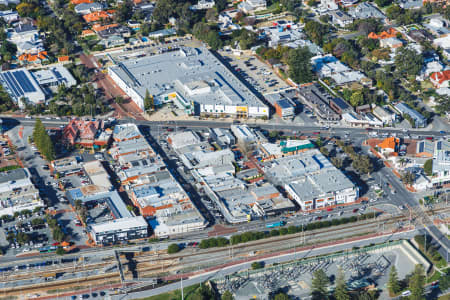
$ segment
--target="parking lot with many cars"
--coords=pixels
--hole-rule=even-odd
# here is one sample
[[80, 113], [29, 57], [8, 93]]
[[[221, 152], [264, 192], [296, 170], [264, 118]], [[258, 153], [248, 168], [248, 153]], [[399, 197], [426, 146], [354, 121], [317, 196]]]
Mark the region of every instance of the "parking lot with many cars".
[[291, 87], [282, 80], [265, 64], [253, 56], [249, 56], [242, 54], [238, 56], [234, 55], [231, 51], [221, 51], [219, 52], [233, 69], [235, 72], [257, 90], [262, 95], [276, 92], [280, 92], [287, 89], [291, 89]]

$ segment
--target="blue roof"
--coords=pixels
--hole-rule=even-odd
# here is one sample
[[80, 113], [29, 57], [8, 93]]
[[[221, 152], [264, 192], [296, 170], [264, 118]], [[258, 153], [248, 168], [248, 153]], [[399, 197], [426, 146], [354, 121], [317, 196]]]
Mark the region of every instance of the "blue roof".
[[342, 99], [338, 97], [337, 97], [333, 99], [334, 104], [338, 105], [337, 106], [343, 110], [348, 109], [349, 107], [349, 105]]
[[422, 122], [426, 121], [426, 118], [420, 114], [420, 113], [415, 110], [411, 108], [406, 104], [402, 102], [400, 102], [395, 106], [401, 113], [405, 113], [411, 116], [411, 118], [415, 119]]
[[286, 109], [291, 108], [294, 106], [286, 99], [280, 99], [282, 100], [278, 100], [277, 103], [281, 108]]

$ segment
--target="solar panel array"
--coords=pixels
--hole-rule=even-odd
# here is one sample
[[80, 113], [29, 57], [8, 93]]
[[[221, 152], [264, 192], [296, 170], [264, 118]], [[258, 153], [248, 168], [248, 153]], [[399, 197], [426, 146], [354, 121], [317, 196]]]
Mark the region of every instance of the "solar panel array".
[[0, 74], [2, 82], [5, 82], [9, 89], [13, 94], [15, 98], [20, 98], [26, 94], [24, 93], [36, 92], [36, 89], [23, 70], [8, 72], [4, 72]]

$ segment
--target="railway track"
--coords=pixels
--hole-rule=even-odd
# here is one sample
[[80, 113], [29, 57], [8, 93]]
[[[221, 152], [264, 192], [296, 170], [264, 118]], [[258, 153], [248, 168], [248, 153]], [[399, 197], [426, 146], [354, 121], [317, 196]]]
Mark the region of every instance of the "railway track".
[[[303, 235], [298, 233], [239, 244], [232, 246], [235, 257], [240, 257], [254, 248], [260, 251], [259, 253], [268, 253], [285, 248], [289, 245], [304, 237], [307, 241], [318, 241], [322, 238], [333, 235], [354, 233], [358, 231], [375, 230], [375, 226], [385, 221], [385, 226], [392, 226], [400, 222], [404, 222], [409, 220], [409, 214], [396, 216], [388, 219], [371, 219], [359, 224], [354, 223], [342, 225], [332, 228], [317, 229], [313, 231], [305, 231]], [[222, 264], [230, 249], [230, 245], [229, 247], [205, 249], [187, 252], [177, 255], [152, 255], [136, 253], [134, 258], [138, 274], [147, 275], [155, 272], [161, 270], [161, 261], [166, 272], [172, 270], [184, 264], [188, 266], [197, 265], [205, 261], [202, 255], [212, 256], [211, 262], [221, 259]], [[119, 272], [108, 273], [90, 276], [85, 278], [81, 281], [77, 279], [60, 280], [38, 284], [12, 287], [0, 289], [0, 294], [5, 296], [22, 295], [33, 292], [40, 291], [44, 292], [50, 290], [65, 290], [69, 287], [89, 286], [93, 287], [110, 282], [117, 282], [119, 279]], [[84, 271], [98, 269], [117, 262], [112, 258], [110, 258], [99, 264], [86, 265]], [[65, 268], [59, 268], [52, 272], [70, 273], [75, 274], [80, 271], [69, 266]], [[450, 208], [444, 208], [430, 212], [426, 212], [427, 216], [439, 212], [449, 212]], [[156, 265], [146, 266], [143, 264], [154, 263]], [[9, 277], [8, 281], [15, 277]]]

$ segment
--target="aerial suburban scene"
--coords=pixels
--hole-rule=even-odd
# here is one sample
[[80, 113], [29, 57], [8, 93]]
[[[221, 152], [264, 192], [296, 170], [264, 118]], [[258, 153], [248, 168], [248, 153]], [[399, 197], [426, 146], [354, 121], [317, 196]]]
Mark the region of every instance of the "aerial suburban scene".
[[0, 0], [0, 300], [51, 299], [234, 300], [373, 300], [377, 299], [450, 300], [450, 61], [450, 0]]

